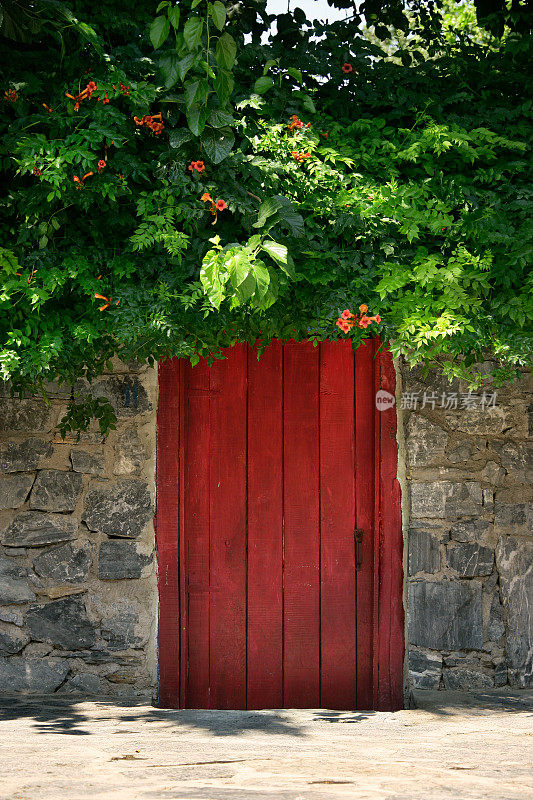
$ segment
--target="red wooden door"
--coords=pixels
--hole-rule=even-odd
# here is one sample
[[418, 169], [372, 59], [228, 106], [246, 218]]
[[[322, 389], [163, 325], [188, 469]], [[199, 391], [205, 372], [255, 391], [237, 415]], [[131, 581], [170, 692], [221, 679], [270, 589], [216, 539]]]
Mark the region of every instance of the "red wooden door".
[[[402, 546], [394, 407], [379, 412], [374, 401], [377, 389], [394, 390], [394, 374], [389, 354], [376, 354], [376, 343], [368, 342], [354, 354], [348, 342], [307, 343], [272, 343], [258, 361], [255, 350], [240, 344], [226, 352], [226, 359], [191, 367], [187, 361], [166, 361], [160, 367], [157, 528], [160, 578], [160, 705], [191, 708], [235, 708], [324, 707], [335, 709], [401, 708], [403, 661]], [[356, 529], [362, 531], [362, 564], [358, 564]]]

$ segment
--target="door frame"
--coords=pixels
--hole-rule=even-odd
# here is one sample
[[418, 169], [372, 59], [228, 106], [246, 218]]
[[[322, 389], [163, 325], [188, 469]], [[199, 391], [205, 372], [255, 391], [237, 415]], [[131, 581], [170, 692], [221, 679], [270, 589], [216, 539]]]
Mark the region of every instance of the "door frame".
[[[389, 350], [379, 350], [380, 340], [376, 338], [362, 345], [362, 362], [372, 379], [373, 393], [367, 393], [373, 405], [365, 410], [373, 415], [373, 424], [365, 424], [371, 437], [374, 456], [374, 541], [378, 543], [374, 550], [373, 637], [373, 708], [377, 710], [397, 710], [403, 707], [404, 673], [403, 540], [400, 485], [397, 478], [398, 456], [396, 406], [392, 404], [384, 410], [378, 410], [374, 401], [375, 393], [381, 389], [395, 396], [396, 374]], [[175, 358], [159, 362], [159, 399], [157, 419], [156, 506], [155, 522], [159, 589], [158, 662], [158, 705], [165, 708], [180, 708], [180, 651], [181, 629], [185, 624], [180, 615], [180, 471], [183, 466], [181, 454], [180, 427], [183, 408], [181, 401], [180, 360]]]

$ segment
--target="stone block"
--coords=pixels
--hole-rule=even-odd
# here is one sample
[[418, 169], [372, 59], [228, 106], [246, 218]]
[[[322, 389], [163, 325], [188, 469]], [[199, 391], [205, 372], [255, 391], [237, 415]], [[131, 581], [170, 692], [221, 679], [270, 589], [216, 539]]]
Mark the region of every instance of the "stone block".
[[419, 572], [434, 573], [440, 570], [441, 563], [440, 544], [442, 536], [423, 529], [410, 528], [408, 535], [408, 575], [414, 575]]
[[490, 522], [480, 519], [475, 520], [461, 521], [454, 524], [450, 530], [450, 535], [453, 540], [460, 542], [478, 542], [488, 533], [490, 526]]
[[0, 604], [8, 605], [13, 604], [20, 604], [35, 601], [35, 594], [31, 589], [27, 577], [27, 571], [24, 567], [20, 567], [9, 558], [0, 557]]
[[411, 515], [415, 518], [451, 518], [470, 515], [474, 516], [480, 514], [482, 509], [482, 491], [479, 483], [471, 481], [456, 483], [449, 481], [418, 482], [411, 485]]
[[457, 463], [464, 462], [468, 461], [472, 454], [474, 450], [473, 445], [469, 442], [464, 442], [451, 449], [446, 455], [447, 459], [453, 463]]
[[43, 401], [30, 399], [8, 398], [1, 401], [0, 408], [0, 432], [9, 434], [20, 431], [25, 433], [40, 432], [48, 432], [52, 430], [55, 416], [53, 409]]
[[119, 437], [115, 449], [115, 461], [114, 474], [119, 475], [125, 475], [137, 473], [146, 459], [147, 455], [144, 447], [135, 429], [128, 429]]
[[69, 679], [65, 688], [66, 691], [91, 695], [98, 695], [100, 691], [100, 677], [91, 673], [78, 673]]
[[[30, 642], [25, 648], [23, 653], [24, 657], [29, 658], [41, 658], [49, 654], [53, 650], [52, 646], [46, 643], [42, 642]], [[61, 657], [56, 653], [56, 657]]]
[[533, 452], [531, 444], [527, 443], [503, 442], [494, 442], [493, 447], [499, 454], [502, 466], [515, 481], [520, 482], [531, 482], [532, 478], [531, 473], [532, 472]]
[[69, 517], [58, 514], [53, 514], [36, 511], [29, 511], [20, 513], [0, 536], [0, 540], [6, 547], [38, 547], [67, 541], [76, 537], [78, 525], [76, 521]]
[[430, 653], [413, 650], [409, 650], [409, 673], [413, 687], [417, 689], [438, 689], [440, 682], [442, 670], [442, 655], [437, 653]]
[[18, 627], [12, 624], [0, 622], [0, 653], [5, 654], [15, 654], [19, 652], [27, 645], [30, 640], [29, 634]]
[[62, 512], [74, 510], [82, 491], [82, 476], [77, 473], [50, 469], [40, 471], [34, 483], [30, 498], [30, 508], [36, 510]]
[[494, 673], [494, 686], [499, 687], [506, 685], [508, 682], [508, 670], [506, 665], [507, 664], [503, 663], [496, 666]]
[[131, 542], [118, 540], [109, 540], [101, 543], [99, 551], [98, 577], [103, 580], [135, 579], [141, 577], [143, 568], [151, 562], [152, 558], [139, 551], [136, 544]]
[[419, 414], [413, 413], [409, 419], [407, 434], [407, 446], [408, 462], [411, 467], [425, 466], [442, 462], [448, 438], [446, 431]]
[[464, 668], [452, 668], [444, 670], [443, 675], [445, 689], [450, 690], [470, 691], [476, 689], [482, 689], [489, 688], [494, 686], [494, 680], [490, 675], [479, 670]]
[[75, 596], [50, 602], [43, 606], [32, 606], [29, 610], [27, 616], [27, 623], [32, 639], [49, 643], [73, 650], [91, 647], [95, 641], [95, 633], [93, 625], [88, 619], [83, 598]]
[[0, 657], [0, 682], [3, 692], [10, 693], [27, 693], [46, 694], [55, 691], [64, 681], [69, 671], [69, 663], [65, 660], [54, 658], [43, 658], [33, 659], [14, 656], [6, 658]]
[[90, 386], [81, 381], [76, 384], [75, 390], [82, 395], [90, 393], [93, 397], [104, 397], [110, 402], [118, 417], [130, 417], [153, 409], [147, 392], [139, 376], [135, 375], [125, 375], [123, 376], [114, 376], [95, 383]]
[[503, 603], [507, 613], [507, 626], [506, 649], [508, 664], [513, 671], [514, 679], [520, 687], [531, 687], [533, 683], [533, 541], [503, 535], [499, 540], [496, 552], [496, 563], [500, 576], [500, 587]]
[[20, 627], [23, 625], [24, 618], [22, 613], [19, 609], [1, 608], [0, 606], [0, 621], [11, 623]]
[[122, 481], [108, 489], [92, 489], [85, 498], [85, 510], [83, 519], [90, 530], [103, 532], [111, 536], [134, 538], [140, 536], [146, 524], [153, 516], [150, 494], [146, 483], [136, 479], [131, 479]]
[[91, 561], [90, 554], [83, 548], [76, 549], [68, 543], [49, 550], [37, 556], [33, 562], [33, 567], [36, 573], [41, 577], [54, 580], [58, 582], [74, 582], [86, 580]]
[[36, 438], [30, 438], [18, 444], [13, 442], [8, 443], [6, 448], [0, 455], [0, 471], [6, 473], [31, 471], [39, 468], [44, 460], [51, 457], [53, 453], [53, 447], [51, 442]]
[[493, 461], [489, 461], [485, 466], [482, 471], [482, 476], [483, 480], [492, 485], [495, 486], [499, 485], [505, 475], [505, 470], [499, 465]]
[[128, 649], [138, 647], [143, 643], [143, 639], [136, 634], [136, 627], [139, 622], [139, 616], [133, 609], [123, 608], [117, 614], [102, 620], [101, 626], [102, 636], [111, 651]]
[[496, 592], [493, 596], [491, 603], [487, 635], [489, 641], [497, 642], [505, 634], [505, 626], [503, 620], [503, 610], [500, 601], [499, 596]]
[[8, 509], [20, 507], [26, 500], [34, 481], [34, 474], [11, 474], [9, 475], [0, 476], [0, 509]]
[[105, 458], [104, 453], [91, 453], [81, 450], [76, 450], [72, 449], [70, 457], [74, 472], [101, 476], [105, 474]]
[[490, 575], [492, 571], [494, 562], [494, 553], [492, 549], [488, 547], [481, 546], [475, 543], [466, 543], [453, 546], [447, 548], [447, 560], [448, 564], [460, 577], [465, 578]]
[[463, 432], [472, 435], [490, 435], [501, 434], [510, 424], [510, 416], [503, 407], [497, 405], [496, 407], [483, 410], [479, 408], [469, 409], [459, 409], [446, 412], [445, 417], [446, 425], [452, 430]]
[[413, 581], [408, 586], [408, 604], [409, 636], [410, 644], [434, 650], [448, 650], [481, 649], [483, 643], [481, 586], [477, 584], [466, 584], [462, 582], [450, 580], [437, 582]]
[[532, 505], [525, 503], [507, 503], [496, 501], [494, 512], [494, 525], [496, 533], [517, 535], [515, 534], [531, 534], [532, 530]]

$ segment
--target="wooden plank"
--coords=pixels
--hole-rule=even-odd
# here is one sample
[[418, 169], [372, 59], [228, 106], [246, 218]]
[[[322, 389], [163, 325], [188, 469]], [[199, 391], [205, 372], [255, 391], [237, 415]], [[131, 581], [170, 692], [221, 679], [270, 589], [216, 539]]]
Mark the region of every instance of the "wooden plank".
[[310, 343], [287, 342], [284, 347], [284, 707], [317, 707], [320, 701], [320, 624], [319, 463], [319, 351]]
[[356, 525], [363, 533], [363, 559], [361, 568], [357, 573], [357, 649], [356, 654], [357, 676], [357, 709], [370, 709], [374, 707], [373, 688], [374, 591], [374, 554], [375, 532], [374, 516], [375, 494], [375, 451], [374, 428], [375, 416], [374, 393], [374, 355], [375, 347], [370, 340], [358, 347], [355, 356], [355, 430], [356, 452]]
[[320, 346], [320, 531], [321, 617], [321, 706], [334, 709], [356, 709], [356, 587], [354, 530], [355, 526], [355, 462], [354, 399], [354, 354], [349, 341], [325, 341]]
[[246, 345], [237, 345], [225, 352], [227, 359], [215, 361], [211, 369], [211, 391], [210, 396], [211, 440], [209, 464], [210, 477], [211, 563], [210, 623], [210, 707], [224, 709], [246, 709], [246, 580], [247, 566], [246, 535], [247, 511], [246, 507], [247, 359]]
[[[380, 595], [380, 611], [378, 625], [378, 656], [379, 664], [378, 687], [378, 710], [396, 710], [403, 707], [404, 618], [402, 598], [403, 580], [403, 545], [400, 488], [397, 476], [398, 451], [396, 438], [397, 420], [396, 408], [392, 406], [378, 413], [380, 418], [380, 474], [379, 478], [380, 512], [380, 558], [379, 573]], [[395, 371], [390, 353], [384, 350], [380, 356], [380, 388], [394, 395], [395, 389]]]
[[256, 348], [248, 350], [248, 621], [247, 676], [247, 707], [251, 709], [266, 708], [280, 708], [283, 704], [283, 434], [283, 384], [282, 366], [283, 352], [281, 342], [272, 342], [258, 362]]
[[177, 708], [179, 704], [179, 627], [178, 554], [178, 486], [179, 456], [179, 362], [175, 359], [162, 361], [159, 367], [159, 401], [157, 423], [156, 517], [156, 538], [158, 559], [159, 605], [158, 650], [159, 666], [159, 705], [164, 708]]
[[182, 462], [182, 541], [181, 554], [182, 616], [180, 622], [182, 634], [182, 706], [189, 708], [209, 708], [209, 617], [210, 559], [209, 550], [210, 534], [209, 501], [210, 375], [205, 359], [193, 367], [184, 359], [181, 364], [184, 407], [182, 418], [183, 433]]

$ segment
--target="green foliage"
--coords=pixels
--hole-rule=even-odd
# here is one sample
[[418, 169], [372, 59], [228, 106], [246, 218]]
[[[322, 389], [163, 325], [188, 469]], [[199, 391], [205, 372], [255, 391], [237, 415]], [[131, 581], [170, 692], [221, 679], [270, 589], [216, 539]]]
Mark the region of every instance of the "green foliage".
[[[273, 34], [262, 3], [233, 5], [203, 0], [136, 4], [104, 2], [97, 8], [79, 0], [67, 15], [33, 3], [2, 54], [1, 167], [3, 173], [0, 263], [0, 376], [18, 390], [35, 390], [50, 380], [94, 379], [114, 354], [122, 358], [219, 357], [221, 349], [239, 341], [344, 337], [335, 324], [340, 311], [366, 303], [382, 324], [349, 331], [354, 346], [376, 331], [412, 363], [440, 364], [445, 372], [479, 382], [473, 363], [492, 358], [496, 380], [505, 380], [530, 360], [532, 307], [530, 138], [532, 108], [528, 83], [529, 39], [509, 18], [503, 39], [479, 35], [469, 9], [461, 36], [452, 37], [445, 19], [405, 12], [401, 2], [373, 19], [375, 36], [363, 35], [357, 18], [329, 25], [307, 23], [300, 10], [279, 17]], [[63, 431], [84, 426], [93, 414], [104, 429], [112, 423], [112, 411], [99, 400], [73, 398]], [[400, 42], [400, 54], [391, 55], [391, 41]], [[27, 48], [32, 37], [38, 36], [39, 48]], [[92, 80], [98, 88], [83, 92]]]

